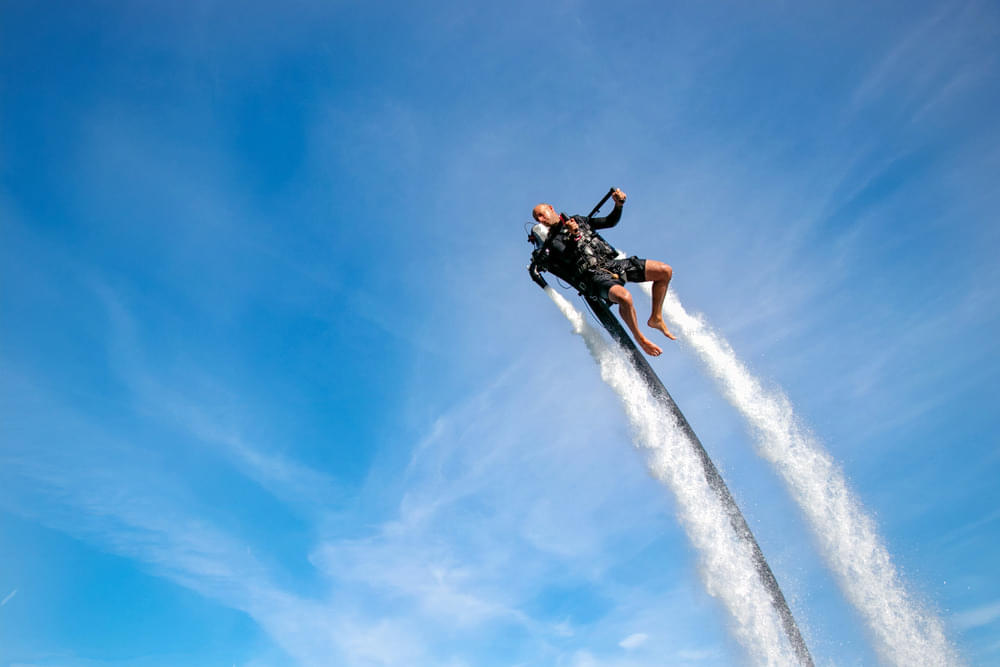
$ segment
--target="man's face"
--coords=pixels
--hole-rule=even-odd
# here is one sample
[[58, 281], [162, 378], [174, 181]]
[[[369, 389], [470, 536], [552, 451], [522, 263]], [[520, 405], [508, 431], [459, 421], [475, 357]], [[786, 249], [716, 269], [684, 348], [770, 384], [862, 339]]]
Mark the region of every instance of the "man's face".
[[533, 216], [536, 221], [546, 226], [554, 225], [560, 221], [560, 217], [559, 215], [550, 204], [538, 204], [533, 210]]

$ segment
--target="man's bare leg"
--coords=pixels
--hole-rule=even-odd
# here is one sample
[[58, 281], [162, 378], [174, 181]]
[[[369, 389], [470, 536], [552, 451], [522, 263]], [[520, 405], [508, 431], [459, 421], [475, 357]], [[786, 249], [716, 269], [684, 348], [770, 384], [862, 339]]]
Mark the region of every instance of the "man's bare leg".
[[653, 260], [646, 260], [645, 273], [646, 280], [653, 281], [652, 290], [652, 313], [647, 323], [650, 327], [660, 330], [671, 340], [676, 340], [676, 336], [669, 331], [662, 315], [662, 309], [670, 280], [672, 276], [672, 268], [667, 264]]
[[634, 338], [646, 353], [652, 356], [659, 356], [662, 352], [661, 348], [644, 336], [638, 326], [637, 317], [631, 294], [622, 286], [614, 284], [609, 291], [609, 300], [619, 305], [619, 313], [633, 334]]

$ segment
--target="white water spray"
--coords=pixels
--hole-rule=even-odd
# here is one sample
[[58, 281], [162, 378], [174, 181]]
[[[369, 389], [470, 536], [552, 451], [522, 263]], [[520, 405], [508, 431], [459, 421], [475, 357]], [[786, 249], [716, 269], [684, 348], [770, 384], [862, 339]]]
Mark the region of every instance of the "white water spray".
[[[800, 424], [788, 399], [779, 391], [768, 391], [737, 358], [731, 346], [699, 317], [689, 315], [673, 292], [667, 294], [663, 309], [664, 317], [677, 326], [681, 341], [691, 346], [721, 386], [728, 401], [743, 414], [756, 432], [759, 454], [774, 465], [807, 518], [818, 540], [823, 555], [838, 577], [844, 594], [863, 616], [874, 634], [881, 657], [889, 663], [906, 666], [959, 664], [958, 655], [946, 638], [940, 620], [920, 606], [906, 591], [872, 520], [847, 485], [843, 473], [821, 446]], [[643, 284], [646, 293], [651, 294], [649, 284]]]
[[701, 574], [708, 593], [722, 600], [732, 617], [735, 636], [759, 665], [792, 665], [799, 663], [784, 633], [781, 620], [774, 608], [771, 595], [760, 579], [753, 559], [750, 545], [735, 534], [725, 507], [706, 479], [700, 459], [664, 404], [654, 396], [618, 347], [610, 344], [570, 303], [550, 286], [545, 291], [572, 324], [574, 333], [581, 336], [600, 369], [601, 377], [621, 398], [638, 445], [650, 451], [647, 464], [653, 476], [669, 487], [676, 497], [681, 523], [700, 556]]

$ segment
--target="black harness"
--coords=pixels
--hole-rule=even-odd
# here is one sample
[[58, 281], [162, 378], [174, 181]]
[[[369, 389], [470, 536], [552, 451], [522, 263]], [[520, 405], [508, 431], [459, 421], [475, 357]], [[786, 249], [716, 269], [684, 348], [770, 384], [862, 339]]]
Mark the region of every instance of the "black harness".
[[549, 227], [547, 237], [543, 243], [539, 244], [539, 239], [533, 235], [533, 241], [537, 246], [532, 255], [532, 263], [540, 269], [548, 271], [572, 284], [582, 293], [587, 293], [590, 285], [590, 279], [596, 272], [603, 271], [611, 272], [608, 268], [617, 255], [617, 251], [592, 229], [585, 218], [581, 216], [571, 216], [579, 228], [573, 233], [566, 224], [568, 218], [561, 213], [561, 222]]

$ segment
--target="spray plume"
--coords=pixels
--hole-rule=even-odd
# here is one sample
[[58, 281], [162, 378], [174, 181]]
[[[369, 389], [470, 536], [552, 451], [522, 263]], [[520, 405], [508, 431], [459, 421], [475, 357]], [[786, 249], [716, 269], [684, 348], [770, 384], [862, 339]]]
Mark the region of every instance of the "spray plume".
[[619, 396], [624, 406], [638, 445], [649, 451], [647, 465], [652, 475], [670, 489], [676, 497], [680, 521], [699, 555], [701, 576], [709, 594], [722, 600], [732, 618], [734, 635], [758, 665], [797, 665], [798, 660], [783, 631], [782, 622], [774, 608], [771, 596], [758, 575], [750, 544], [734, 531], [727, 509], [707, 480], [701, 462], [672, 416], [650, 391], [619, 349], [611, 344], [561, 295], [549, 286], [544, 290], [572, 325], [574, 333], [581, 336], [600, 370], [601, 377]]
[[[707, 326], [702, 318], [689, 315], [672, 291], [667, 296], [663, 309], [664, 317], [677, 326], [682, 342], [691, 346], [721, 387], [727, 400], [743, 414], [756, 433], [759, 454], [776, 468], [812, 527], [822, 554], [837, 577], [844, 594], [862, 615], [875, 637], [880, 656], [888, 663], [900, 665], [952, 665], [961, 662], [946, 638], [940, 620], [924, 609], [906, 591], [872, 520], [849, 488], [842, 472], [811, 434], [801, 426], [788, 399], [779, 391], [766, 389], [737, 358], [727, 341]], [[649, 284], [643, 284], [646, 293], [651, 294]]]

